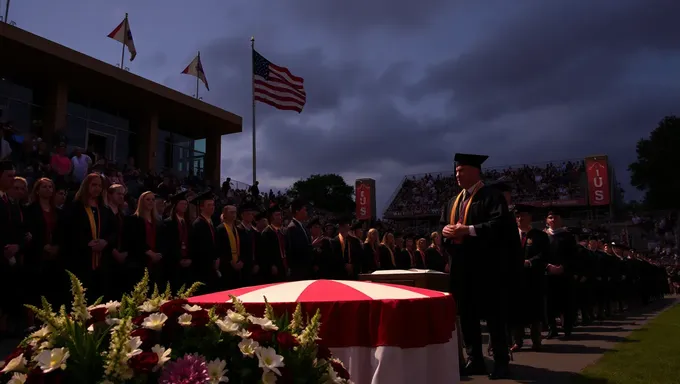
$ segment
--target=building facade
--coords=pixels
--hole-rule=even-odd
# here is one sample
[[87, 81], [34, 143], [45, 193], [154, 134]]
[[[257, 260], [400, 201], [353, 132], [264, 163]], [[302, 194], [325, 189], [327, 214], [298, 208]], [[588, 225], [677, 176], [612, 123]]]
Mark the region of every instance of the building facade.
[[221, 135], [242, 131], [242, 119], [238, 116], [148, 80], [5, 23], [0, 23], [0, 50], [3, 58], [0, 62], [0, 122], [11, 124], [15, 137], [22, 141], [38, 137], [49, 143], [65, 140], [69, 148], [82, 147], [119, 164], [127, 164], [132, 157], [139, 167], [145, 170], [173, 169], [178, 175], [200, 174], [214, 182], [219, 182]]

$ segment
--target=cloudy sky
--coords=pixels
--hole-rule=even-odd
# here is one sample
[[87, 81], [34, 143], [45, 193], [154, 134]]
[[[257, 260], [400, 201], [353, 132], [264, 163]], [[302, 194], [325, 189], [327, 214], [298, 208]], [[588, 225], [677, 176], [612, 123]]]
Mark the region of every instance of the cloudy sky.
[[258, 51], [273, 62], [288, 67], [294, 74], [304, 77], [309, 101], [301, 115], [258, 104], [258, 178], [263, 186], [285, 188], [295, 180], [315, 173], [340, 172], [351, 185], [358, 176], [376, 178], [380, 210], [405, 174], [451, 170], [452, 155], [457, 151], [490, 154], [489, 166], [579, 158], [593, 154], [608, 154], [629, 196], [635, 193], [628, 186], [627, 164], [635, 159], [635, 141], [648, 133], [663, 116], [680, 111], [680, 30], [677, 26], [680, 2], [667, 0], [575, 0], [424, 0], [328, 0], [218, 0], [184, 1], [25, 0], [13, 2], [9, 17], [20, 27], [115, 65], [120, 59], [120, 44], [105, 37], [128, 13], [139, 56], [127, 65], [132, 72], [186, 93], [194, 93], [195, 79], [179, 74], [199, 50], [212, 91], [203, 93], [204, 100], [244, 117], [244, 133], [223, 137], [222, 174], [247, 182], [251, 181], [250, 36], [254, 34]]

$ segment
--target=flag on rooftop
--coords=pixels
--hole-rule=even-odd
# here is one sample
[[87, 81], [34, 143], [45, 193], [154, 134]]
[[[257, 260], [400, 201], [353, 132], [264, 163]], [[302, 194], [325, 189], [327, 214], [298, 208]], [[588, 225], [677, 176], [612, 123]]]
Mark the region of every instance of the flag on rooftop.
[[193, 60], [182, 72], [182, 74], [186, 74], [191, 75], [196, 77], [203, 82], [207, 90], [209, 91], [209, 87], [201, 61], [200, 56], [200, 52]]
[[304, 87], [304, 79], [294, 75], [286, 68], [273, 64], [253, 49], [253, 77], [254, 99], [282, 110], [293, 110], [299, 113], [301, 112], [306, 102], [306, 93]]
[[134, 43], [128, 20], [127, 13], [125, 18], [108, 36], [108, 37], [120, 42], [127, 47], [130, 54], [130, 61], [133, 61], [136, 56], [137, 52]]

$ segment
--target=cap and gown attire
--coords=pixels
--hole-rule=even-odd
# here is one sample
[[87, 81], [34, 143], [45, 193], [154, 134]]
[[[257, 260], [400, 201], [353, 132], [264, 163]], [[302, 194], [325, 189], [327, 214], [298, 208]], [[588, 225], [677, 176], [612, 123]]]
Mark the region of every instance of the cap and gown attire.
[[[381, 243], [379, 246], [380, 262], [378, 270], [390, 270], [397, 269], [398, 264], [397, 260], [399, 252], [398, 248], [393, 244], [391, 248], [387, 244]], [[385, 236], [392, 233], [394, 237], [394, 232], [387, 230], [384, 235]]]
[[[332, 273], [339, 279], [355, 279], [359, 271], [363, 254], [363, 248], [360, 241], [355, 237], [351, 236], [349, 233], [344, 237], [340, 232], [331, 240], [331, 244], [333, 251], [333, 260]], [[351, 217], [342, 217], [338, 219], [338, 227], [345, 225], [350, 225], [351, 231]]]
[[416, 257], [415, 246], [414, 242], [414, 248], [410, 249], [406, 247], [406, 240], [414, 240], [414, 236], [410, 233], [404, 234], [404, 246], [400, 252], [399, 257], [397, 261], [398, 265], [398, 269], [403, 269], [422, 268], [422, 261], [418, 264], [419, 257]]
[[[517, 232], [512, 232], [508, 225], [508, 205], [502, 193], [497, 189], [486, 186], [480, 181], [452, 198], [443, 207], [440, 222], [442, 226], [459, 224], [468, 228], [469, 234], [457, 239], [443, 238], [443, 245], [451, 257], [451, 290], [456, 299], [461, 319], [462, 330], [469, 360], [465, 374], [482, 374], [486, 372], [483, 360], [482, 341], [480, 321], [486, 317], [496, 364], [492, 376], [497, 377], [506, 377], [509, 360], [507, 334], [507, 285], [517, 276], [508, 276], [509, 262], [516, 257], [514, 248], [511, 255], [507, 248], [507, 242], [511, 235], [517, 240]], [[467, 166], [479, 169], [488, 156], [458, 153], [454, 159], [457, 166]]]
[[[243, 272], [241, 277], [245, 286], [256, 285], [262, 283], [259, 258], [260, 244], [260, 234], [254, 227], [255, 222], [248, 225], [242, 222], [237, 227], [239, 231], [241, 240], [241, 258], [244, 263]], [[248, 212], [256, 213], [253, 220], [257, 221], [260, 215], [258, 206], [250, 199], [241, 205], [239, 209], [241, 213]]]
[[[216, 246], [218, 254], [220, 258], [220, 268], [221, 274], [220, 289], [230, 289], [242, 287], [244, 283], [244, 273], [245, 262], [242, 257], [242, 244], [241, 231], [239, 231], [235, 223], [228, 225], [223, 222], [216, 227]], [[234, 267], [241, 262], [241, 270]]]
[[[514, 344], [511, 350], [515, 351], [523, 347], [526, 326], [531, 328], [532, 349], [539, 349], [541, 342], [541, 323], [544, 317], [545, 269], [545, 262], [549, 256], [550, 242], [547, 234], [541, 230], [532, 227], [527, 231], [517, 228], [516, 236], [520, 239], [523, 265], [521, 275], [514, 285], [519, 287], [518, 300], [513, 302], [519, 306], [512, 310], [517, 315], [516, 322], [512, 324]], [[515, 214], [530, 213], [534, 212], [534, 207], [522, 204], [515, 204]]]
[[[312, 238], [312, 262], [313, 268], [312, 277], [318, 279], [332, 279], [331, 266], [331, 262], [333, 257], [331, 243], [331, 238], [327, 237], [323, 231], [318, 238]], [[321, 220], [317, 217], [310, 219], [308, 226], [309, 230], [314, 226], [323, 227]], [[326, 226], [334, 226], [327, 222]]]
[[[147, 220], [141, 216], [133, 215], [129, 216], [126, 224], [129, 234], [128, 261], [133, 262], [135, 266], [134, 270], [131, 274], [135, 276], [132, 281], [140, 281], [144, 268], [148, 270], [151, 284], [156, 284], [160, 287], [165, 287], [168, 280], [166, 274], [167, 265], [161, 246], [166, 240], [162, 238], [163, 224], [161, 213], [157, 212], [157, 217]], [[148, 254], [159, 253], [163, 256], [156, 261]]]
[[[165, 219], [163, 223], [162, 236], [163, 240], [159, 245], [166, 263], [167, 273], [173, 288], [178, 289], [183, 285], [188, 286], [196, 282], [195, 269], [193, 262], [189, 262], [192, 258], [190, 241], [191, 223], [187, 222], [187, 215], [179, 216], [175, 211], [177, 205], [183, 201], [188, 203], [188, 191], [182, 191], [171, 196], [170, 199], [172, 209], [169, 217]], [[182, 263], [181, 260], [189, 260]]]
[[199, 194], [191, 202], [198, 205], [198, 217], [193, 221], [189, 236], [189, 252], [194, 270], [196, 279], [206, 285], [202, 287], [203, 292], [210, 292], [219, 289], [219, 283], [220, 273], [218, 268], [216, 268], [216, 263], [219, 259], [216, 243], [215, 227], [211, 217], [205, 217], [200, 214], [200, 203], [210, 200], [214, 200], [215, 196], [210, 191]]
[[285, 234], [283, 232], [283, 228], [279, 227], [275, 227], [271, 224], [271, 219], [272, 215], [278, 212], [282, 212], [281, 207], [277, 204], [273, 204], [269, 209], [267, 213], [270, 220], [270, 224], [261, 232], [262, 254], [262, 263], [261, 267], [266, 277], [269, 282], [279, 282], [286, 281], [290, 275], [290, 268], [288, 262], [286, 251], [287, 250]]
[[[312, 263], [313, 255], [310, 235], [308, 229], [301, 222], [294, 218], [292, 218], [285, 230], [288, 262], [291, 272], [291, 280], [303, 280], [311, 278], [313, 268]], [[301, 201], [297, 200], [290, 205], [294, 207], [302, 207], [306, 204]]]

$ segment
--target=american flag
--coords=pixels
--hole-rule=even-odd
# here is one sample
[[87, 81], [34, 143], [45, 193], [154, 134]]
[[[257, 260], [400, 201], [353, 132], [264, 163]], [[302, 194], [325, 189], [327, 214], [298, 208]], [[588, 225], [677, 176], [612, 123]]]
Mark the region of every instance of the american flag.
[[254, 99], [282, 110], [293, 110], [299, 113], [301, 112], [306, 102], [306, 93], [304, 89], [304, 79], [293, 75], [287, 68], [275, 65], [262, 56], [257, 51], [253, 50], [253, 63], [254, 71], [253, 75], [254, 89]]

